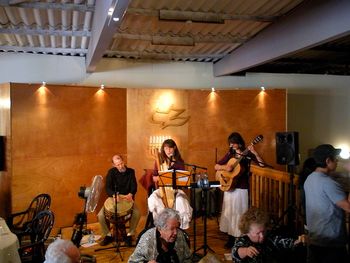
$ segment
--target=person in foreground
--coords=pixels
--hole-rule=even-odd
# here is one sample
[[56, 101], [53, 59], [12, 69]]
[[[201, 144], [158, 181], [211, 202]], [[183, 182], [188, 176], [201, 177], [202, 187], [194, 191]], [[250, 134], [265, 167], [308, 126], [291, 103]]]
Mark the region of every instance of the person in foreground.
[[80, 261], [80, 254], [79, 250], [70, 240], [56, 239], [54, 242], [49, 245], [46, 251], [45, 255], [45, 259], [44, 263], [79, 263]]
[[269, 219], [268, 215], [263, 211], [255, 207], [251, 207], [241, 217], [239, 224], [240, 231], [242, 232], [243, 236], [237, 238], [232, 249], [232, 257], [234, 262], [250, 262], [248, 263], [264, 262], [268, 263], [273, 262], [279, 262], [278, 260], [281, 252], [285, 249], [291, 249], [305, 241], [305, 235], [299, 236], [297, 240], [290, 238], [282, 238], [267, 231]]
[[305, 195], [306, 199], [306, 221], [310, 240], [307, 253], [307, 262], [316, 262], [320, 263], [327, 262], [350, 262], [349, 254], [346, 248], [348, 238], [347, 235], [345, 219], [345, 212], [350, 213], [350, 200], [341, 185], [332, 178], [332, 173], [336, 170], [338, 161], [336, 156], [340, 154], [340, 149], [335, 149], [331, 144], [323, 144], [315, 148], [313, 155], [316, 165], [315, 171], [308, 176], [304, 184]]
[[142, 235], [133, 253], [128, 260], [129, 263], [139, 262], [162, 263], [187, 263], [191, 262], [191, 253], [183, 231], [179, 230], [180, 220], [179, 213], [175, 210], [169, 208], [165, 208], [160, 213], [155, 221], [155, 227], [148, 230]]

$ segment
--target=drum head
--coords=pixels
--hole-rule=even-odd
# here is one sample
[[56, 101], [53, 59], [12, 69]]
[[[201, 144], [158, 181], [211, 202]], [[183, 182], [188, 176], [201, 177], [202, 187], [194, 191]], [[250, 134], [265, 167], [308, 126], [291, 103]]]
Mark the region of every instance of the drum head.
[[133, 204], [133, 202], [125, 201], [126, 200], [122, 200], [117, 203], [117, 213], [118, 217], [127, 215], [128, 214], [132, 212]]
[[120, 200], [117, 204], [116, 206], [115, 201], [115, 199], [111, 197], [107, 198], [104, 204], [104, 212], [106, 219], [110, 221], [112, 223], [124, 223], [130, 219], [131, 217], [133, 205], [133, 201]]

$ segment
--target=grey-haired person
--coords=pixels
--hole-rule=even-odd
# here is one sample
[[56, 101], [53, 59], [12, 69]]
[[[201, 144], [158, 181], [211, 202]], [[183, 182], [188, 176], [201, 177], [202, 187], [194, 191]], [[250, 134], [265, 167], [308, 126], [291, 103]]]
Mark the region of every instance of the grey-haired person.
[[160, 213], [155, 221], [155, 227], [148, 230], [142, 235], [133, 253], [128, 260], [129, 263], [143, 262], [158, 263], [171, 263], [169, 262], [187, 263], [191, 262], [191, 252], [187, 242], [185, 233], [179, 229], [180, 223], [180, 217], [177, 211], [169, 208], [165, 208]]

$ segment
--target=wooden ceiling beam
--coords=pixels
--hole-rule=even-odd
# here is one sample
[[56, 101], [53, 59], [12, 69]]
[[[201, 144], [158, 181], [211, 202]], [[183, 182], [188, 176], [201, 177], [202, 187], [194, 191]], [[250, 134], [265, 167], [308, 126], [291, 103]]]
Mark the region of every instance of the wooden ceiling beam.
[[103, 56], [104, 52], [105, 52], [112, 41], [115, 32], [117, 31], [121, 24], [126, 10], [131, 0], [99, 0], [95, 11], [92, 23], [92, 27], [90, 41], [88, 47], [88, 53], [86, 57], [86, 68], [87, 72], [93, 72], [95, 69], [97, 64]]
[[159, 17], [160, 20], [176, 21], [181, 22], [191, 22], [214, 23], [222, 23], [226, 20], [233, 20], [267, 22], [272, 22], [276, 20], [279, 16], [261, 16], [243, 15], [239, 15], [222, 13], [206, 12], [191, 11], [169, 10], [165, 10], [135, 8], [130, 8], [127, 10], [127, 14], [131, 14], [149, 16]]

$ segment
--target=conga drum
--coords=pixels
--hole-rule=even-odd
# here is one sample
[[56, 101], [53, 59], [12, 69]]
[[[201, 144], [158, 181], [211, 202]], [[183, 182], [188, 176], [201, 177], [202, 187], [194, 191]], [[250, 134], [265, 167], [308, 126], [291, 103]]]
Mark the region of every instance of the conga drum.
[[132, 214], [133, 208], [133, 201], [120, 200], [120, 201], [116, 203], [114, 198], [112, 197], [108, 197], [110, 198], [107, 198], [104, 204], [104, 211], [106, 219], [110, 222], [114, 224], [124, 224], [128, 221], [130, 220]]

